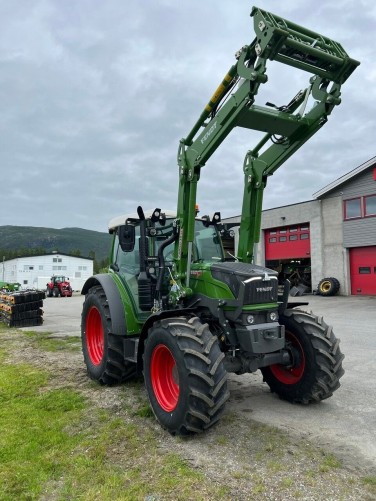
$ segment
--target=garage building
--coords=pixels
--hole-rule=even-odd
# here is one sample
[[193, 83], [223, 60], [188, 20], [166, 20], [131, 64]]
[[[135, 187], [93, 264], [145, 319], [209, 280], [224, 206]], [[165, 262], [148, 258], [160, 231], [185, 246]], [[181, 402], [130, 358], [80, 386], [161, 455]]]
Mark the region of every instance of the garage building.
[[[309, 290], [314, 290], [321, 279], [325, 277], [333, 277], [340, 281], [340, 295], [376, 295], [376, 156], [339, 178], [314, 194], [313, 200], [263, 211], [262, 216], [260, 241], [255, 250], [255, 262], [278, 270], [281, 278], [292, 278], [292, 282], [307, 284]], [[240, 224], [240, 216], [222, 220], [227, 230]]]

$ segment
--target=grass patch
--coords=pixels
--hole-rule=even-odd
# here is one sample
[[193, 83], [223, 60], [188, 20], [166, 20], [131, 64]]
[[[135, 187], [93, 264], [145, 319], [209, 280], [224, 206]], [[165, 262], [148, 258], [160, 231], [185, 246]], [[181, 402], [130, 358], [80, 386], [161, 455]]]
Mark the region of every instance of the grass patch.
[[72, 425], [77, 420], [84, 405], [83, 397], [69, 390], [53, 390], [42, 393], [38, 390], [48, 382], [48, 373], [25, 364], [16, 365], [5, 365], [1, 362], [0, 379], [0, 428], [2, 432], [0, 436], [0, 480], [1, 490], [0, 499], [5, 500], [20, 499], [37, 499], [41, 493], [43, 484], [50, 479], [58, 479], [69, 464], [69, 453], [77, 444], [78, 437], [67, 433], [63, 430], [68, 424]]
[[333, 469], [341, 467], [341, 461], [333, 454], [326, 454], [319, 468], [321, 472], [327, 472]]
[[[137, 419], [133, 422], [113, 415], [110, 411], [93, 407], [78, 392], [67, 389], [50, 389], [49, 385], [53, 374], [26, 364], [11, 365], [7, 360], [3, 349], [0, 353], [0, 463], [0, 501], [49, 499], [106, 500], [163, 499], [190, 499], [194, 491], [196, 500], [204, 500], [213, 495], [219, 499], [224, 495], [223, 486], [213, 487], [201, 472], [193, 468], [177, 454], [161, 451], [152, 430]], [[138, 410], [138, 414], [149, 414], [147, 406]]]
[[362, 482], [367, 488], [370, 492], [376, 496], [376, 476], [367, 476], [362, 478]]
[[148, 418], [154, 418], [154, 415], [152, 410], [149, 404], [146, 404], [140, 407], [135, 411], [135, 415], [139, 416], [137, 417]]
[[39, 349], [51, 352], [65, 351], [76, 352], [81, 351], [81, 341], [80, 337], [76, 336], [56, 337], [50, 333], [46, 332], [24, 331], [23, 333], [28, 337], [31, 342], [32, 346]]

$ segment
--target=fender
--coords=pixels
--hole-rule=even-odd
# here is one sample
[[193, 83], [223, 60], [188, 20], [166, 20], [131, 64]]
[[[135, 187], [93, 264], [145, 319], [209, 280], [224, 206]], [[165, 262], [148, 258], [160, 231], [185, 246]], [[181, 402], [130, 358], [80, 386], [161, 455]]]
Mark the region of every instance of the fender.
[[137, 361], [138, 370], [141, 372], [143, 367], [143, 357], [145, 341], [148, 335], [148, 330], [156, 321], [171, 317], [190, 315], [194, 314], [196, 310], [193, 308], [184, 308], [176, 310], [166, 310], [156, 313], [150, 315], [144, 324], [142, 328], [139, 340], [138, 348]]
[[102, 286], [106, 296], [109, 307], [112, 325], [113, 334], [125, 336], [127, 332], [127, 328], [124, 309], [119, 290], [114, 280], [112, 279], [111, 274], [99, 274], [89, 278], [85, 283], [80, 294], [87, 294], [90, 288], [98, 285]]

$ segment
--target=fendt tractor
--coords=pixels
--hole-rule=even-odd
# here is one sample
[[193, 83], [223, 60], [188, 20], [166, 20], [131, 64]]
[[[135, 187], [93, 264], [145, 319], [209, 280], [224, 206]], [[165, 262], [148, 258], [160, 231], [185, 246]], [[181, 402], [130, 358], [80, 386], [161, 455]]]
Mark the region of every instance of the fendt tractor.
[[[184, 435], [204, 431], [219, 420], [229, 396], [227, 381], [228, 373], [243, 374], [261, 370], [264, 380], [273, 392], [287, 401], [305, 404], [326, 399], [340, 386], [343, 355], [332, 329], [319, 317], [298, 308], [307, 303], [289, 303], [289, 282], [279, 289], [276, 271], [252, 263], [254, 246], [259, 240], [263, 193], [268, 178], [295, 152], [326, 123], [333, 109], [340, 104], [340, 88], [360, 63], [350, 58], [339, 43], [255, 7], [251, 11], [257, 38], [237, 52], [235, 64], [230, 68], [188, 135], [180, 141], [178, 151], [179, 185], [176, 211], [156, 209], [144, 211], [140, 205], [135, 213], [113, 219], [108, 226], [113, 238], [109, 272], [89, 278], [81, 291], [85, 296], [82, 314], [82, 342], [84, 358], [89, 376], [100, 383], [110, 385], [143, 374], [150, 405], [159, 423], [172, 434]], [[199, 217], [196, 204], [196, 192], [201, 169], [235, 126], [262, 132], [262, 139], [246, 154], [244, 162], [244, 186], [238, 247], [234, 256], [225, 256], [220, 236], [221, 214]], [[260, 86], [267, 82], [266, 68], [268, 59], [310, 73], [309, 85], [284, 106], [267, 102], [264, 106], [254, 103]]]

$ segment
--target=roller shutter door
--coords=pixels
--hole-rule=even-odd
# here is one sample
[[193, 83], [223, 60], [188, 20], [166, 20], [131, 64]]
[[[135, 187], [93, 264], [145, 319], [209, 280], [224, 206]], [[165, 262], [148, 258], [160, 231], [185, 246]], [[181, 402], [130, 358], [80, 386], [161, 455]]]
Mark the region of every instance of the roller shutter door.
[[350, 264], [351, 286], [351, 293], [354, 295], [376, 295], [376, 246], [372, 246], [368, 247], [350, 248]]
[[309, 223], [299, 224], [299, 225], [284, 227], [269, 229], [265, 230], [265, 257], [267, 261], [272, 260], [276, 260], [300, 258], [310, 258], [310, 232]]

